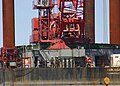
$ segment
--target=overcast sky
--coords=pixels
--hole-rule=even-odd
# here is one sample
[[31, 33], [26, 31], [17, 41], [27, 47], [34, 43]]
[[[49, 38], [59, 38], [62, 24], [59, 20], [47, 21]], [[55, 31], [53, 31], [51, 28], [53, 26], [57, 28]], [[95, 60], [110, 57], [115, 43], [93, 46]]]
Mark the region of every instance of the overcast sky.
[[[32, 22], [31, 24], [31, 20], [33, 17], [37, 17], [37, 11], [33, 10], [32, 7], [32, 1], [34, 0], [14, 0], [15, 2], [15, 37], [16, 43], [15, 41], [16, 46], [19, 45], [29, 44], [29, 37], [32, 31], [31, 26]], [[108, 34], [109, 29], [108, 28], [109, 28], [108, 23], [109, 25], [108, 20], [109, 22], [108, 17], [109, 17], [108, 14], [108, 10], [105, 10], [108, 8], [108, 2], [109, 0], [100, 0], [96, 0], [95, 5], [95, 37], [96, 35], [95, 39], [96, 43], [108, 43], [109, 41], [109, 37], [108, 35], [105, 39], [104, 35], [107, 34]], [[2, 47], [2, 21], [2, 0], [0, 0], [0, 47]], [[105, 1], [106, 1], [106, 5], [104, 7], [103, 5], [103, 1], [104, 1], [105, 4]], [[107, 18], [104, 18], [103, 15], [107, 15]], [[108, 26], [104, 26], [105, 23]], [[103, 7], [105, 8], [107, 8], [103, 10]], [[102, 13], [106, 11], [107, 11], [106, 13]], [[103, 28], [107, 28], [107, 29], [103, 29]], [[107, 24], [106, 22], [107, 20]]]

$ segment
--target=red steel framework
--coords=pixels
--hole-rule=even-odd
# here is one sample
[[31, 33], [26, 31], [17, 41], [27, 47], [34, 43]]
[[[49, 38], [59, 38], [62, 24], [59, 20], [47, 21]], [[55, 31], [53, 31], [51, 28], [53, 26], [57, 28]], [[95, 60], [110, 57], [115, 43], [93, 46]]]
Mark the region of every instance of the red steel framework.
[[[15, 32], [14, 17], [14, 0], [2, 0], [2, 6], [3, 22], [3, 46], [4, 47], [0, 48], [0, 63], [2, 67], [6, 67], [5, 66], [9, 68], [11, 67], [11, 68], [15, 67], [15, 68], [19, 66], [17, 65], [21, 65], [22, 67], [22, 63], [21, 60], [17, 60], [19, 59], [19, 56], [17, 48], [15, 48]], [[25, 57], [23, 60], [26, 59]]]
[[14, 0], [2, 0], [2, 7], [3, 21], [3, 46], [0, 50], [1, 54], [0, 55], [0, 62], [2, 62], [2, 64], [5, 63], [8, 65], [6, 66], [10, 65], [9, 61], [11, 61], [16, 62], [17, 58], [17, 53], [15, 51], [15, 31], [14, 26], [15, 28], [14, 23]]
[[[53, 43], [60, 42], [61, 40], [66, 43], [89, 43], [89, 38], [86, 38], [85, 35], [85, 31], [84, 26], [85, 28], [84, 16], [85, 0], [58, 0], [54, 1], [58, 3], [53, 3], [52, 0], [34, 0], [33, 3], [34, 6], [33, 7], [34, 9], [38, 9], [39, 14], [38, 18], [34, 18], [33, 21], [33, 26], [35, 26], [32, 30], [32, 41], [30, 42], [37, 42], [41, 43], [48, 42]], [[52, 13], [52, 11], [55, 7], [56, 6], [57, 6], [59, 11], [58, 13]], [[38, 22], [38, 23], [35, 22], [39, 21]]]

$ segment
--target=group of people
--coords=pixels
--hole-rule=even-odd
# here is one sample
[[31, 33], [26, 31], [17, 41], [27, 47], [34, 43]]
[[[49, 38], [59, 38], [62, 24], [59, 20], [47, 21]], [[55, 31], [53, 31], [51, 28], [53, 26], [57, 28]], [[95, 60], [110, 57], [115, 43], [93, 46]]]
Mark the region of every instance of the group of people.
[[[82, 63], [80, 62], [84, 60], [80, 60], [78, 61], [77, 59], [77, 63], [75, 59], [69, 58], [62, 58], [54, 57], [56, 58], [51, 57], [50, 61], [51, 63], [51, 67], [55, 68], [59, 68], [57, 67], [62, 68], [68, 68], [79, 67], [77, 66], [82, 67], [83, 67], [80, 63]], [[84, 62], [86, 66], [85, 67], [93, 67], [93, 59], [91, 57], [87, 57], [85, 60], [85, 62]]]
[[42, 59], [38, 59], [37, 57], [34, 61], [35, 67], [46, 68], [46, 67], [50, 67], [54, 68], [61, 67], [62, 60], [60, 58], [56, 57], [55, 58], [51, 57], [49, 61]]
[[62, 59], [61, 59], [57, 57], [55, 57], [55, 60], [52, 56], [51, 58], [50, 61], [50, 66], [54, 68], [61, 67], [62, 67]]
[[[92, 67], [93, 61], [91, 57], [84, 58], [86, 59], [84, 60], [76, 60], [72, 58], [65, 58], [55, 57], [51, 57], [49, 60], [49, 61], [43, 59], [37, 58], [34, 60], [35, 67], [39, 67], [44, 68], [48, 67], [57, 68], [71, 68], [78, 67], [76, 68], [80, 67]], [[83, 61], [85, 62], [82, 62], [83, 64], [81, 64], [81, 61]], [[82, 65], [84, 64], [84, 66]]]

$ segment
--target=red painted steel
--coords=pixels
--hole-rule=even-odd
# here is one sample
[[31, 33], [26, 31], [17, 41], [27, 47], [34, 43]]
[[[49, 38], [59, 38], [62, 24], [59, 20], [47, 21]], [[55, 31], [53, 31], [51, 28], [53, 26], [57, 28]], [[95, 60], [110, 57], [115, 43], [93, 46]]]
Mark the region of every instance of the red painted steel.
[[32, 21], [32, 31], [37, 30], [38, 30], [38, 18], [33, 18]]
[[[54, 44], [60, 40], [62, 40], [66, 43], [89, 43], [90, 38], [92, 43], [96, 42], [95, 41], [94, 32], [94, 0], [62, 0], [58, 0], [58, 4], [57, 4], [60, 12], [56, 13], [57, 12], [53, 13], [52, 14], [52, 10], [54, 6], [55, 5], [51, 3], [53, 3], [52, 0], [48, 1], [46, 0], [45, 3], [49, 2], [49, 4], [43, 5], [43, 3], [39, 3], [39, 0], [36, 5], [36, 1], [33, 8], [34, 9], [38, 9], [39, 15], [38, 20], [37, 18], [33, 19], [33, 34], [34, 33], [36, 33], [36, 37], [35, 34], [31, 35], [33, 36], [33, 42], [49, 42]], [[37, 20], [39, 22], [36, 24], [34, 24]], [[36, 30], [39, 32], [34, 32], [34, 30]], [[72, 3], [70, 4], [65, 4], [67, 3]], [[37, 25], [38, 23], [38, 27], [37, 29]]]
[[69, 49], [69, 48], [65, 43], [64, 41], [60, 40], [52, 46], [47, 49], [53, 49], [51, 50], [58, 49]]
[[120, 0], [110, 0], [110, 44], [120, 44]]
[[38, 42], [39, 39], [38, 30], [34, 30], [33, 32], [32, 30], [32, 41], [34, 42]]
[[15, 47], [15, 37], [14, 22], [14, 0], [2, 0], [2, 5], [3, 9], [2, 13], [3, 11], [3, 47], [8, 48], [6, 49], [13, 48]]
[[[85, 36], [90, 38], [90, 43], [95, 43], [95, 0], [85, 0], [85, 17], [84, 15], [85, 19], [85, 33], [86, 35]], [[113, 0], [113, 1], [114, 1], [115, 0]]]
[[[2, 5], [3, 19], [3, 46], [2, 50], [1, 57], [0, 61], [2, 61], [2, 66], [3, 64], [3, 63], [7, 65], [7, 67], [10, 67], [10, 62], [13, 61], [11, 62], [16, 62], [17, 64], [18, 57], [18, 53], [16, 49], [15, 48], [15, 33], [14, 18], [14, 0], [2, 0]], [[16, 66], [15, 64], [14, 66]]]

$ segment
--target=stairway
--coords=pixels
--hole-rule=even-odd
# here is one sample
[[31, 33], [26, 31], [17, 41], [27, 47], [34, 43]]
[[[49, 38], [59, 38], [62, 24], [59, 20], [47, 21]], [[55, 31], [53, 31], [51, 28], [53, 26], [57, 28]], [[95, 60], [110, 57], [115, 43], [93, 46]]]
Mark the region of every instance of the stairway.
[[48, 62], [49, 58], [46, 53], [42, 50], [33, 50], [32, 52], [33, 54], [34, 59], [35, 58], [39, 58], [39, 60], [47, 60]]

